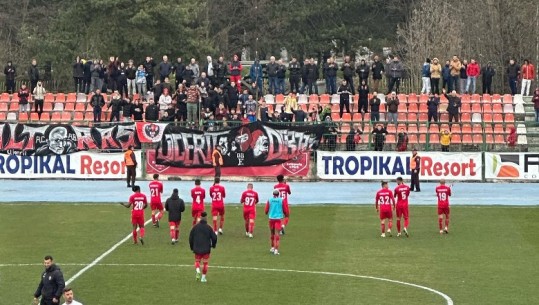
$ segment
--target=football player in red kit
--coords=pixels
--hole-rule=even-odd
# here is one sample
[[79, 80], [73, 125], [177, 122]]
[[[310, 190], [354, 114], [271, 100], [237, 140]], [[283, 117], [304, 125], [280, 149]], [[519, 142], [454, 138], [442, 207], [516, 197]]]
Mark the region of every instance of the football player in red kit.
[[163, 215], [164, 210], [161, 198], [161, 194], [163, 193], [163, 184], [159, 180], [159, 174], [153, 174], [153, 181], [149, 182], [150, 196], [150, 204], [152, 212], [152, 222], [154, 227], [159, 227], [159, 222]]
[[245, 223], [245, 228], [246, 232], [245, 235], [250, 238], [253, 238], [253, 233], [255, 224], [256, 212], [256, 205], [259, 201], [258, 193], [253, 190], [253, 184], [248, 182], [247, 190], [243, 192], [241, 197], [240, 202], [243, 206], [243, 215]]
[[[445, 181], [443, 178], [440, 182], [439, 186], [436, 187], [436, 191], [438, 202], [438, 219], [440, 234], [444, 233], [448, 234], [449, 218], [450, 213], [449, 202], [449, 198], [452, 194], [451, 187], [447, 186]], [[445, 215], [445, 227], [443, 227], [443, 219]]]
[[[377, 212], [379, 212], [381, 223], [381, 230], [382, 232], [381, 237], [386, 237], [386, 232], [391, 236], [392, 220], [393, 216], [392, 211], [395, 205], [393, 192], [388, 188], [388, 184], [386, 181], [382, 181], [381, 186], [382, 184], [382, 188], [377, 193], [375, 199], [375, 205]], [[388, 226], [387, 231], [385, 229], [385, 220], [389, 221], [388, 222]]]
[[[225, 218], [225, 214], [224, 201], [226, 195], [225, 190], [223, 186], [219, 184], [221, 179], [219, 177], [215, 177], [214, 181], [214, 185], [210, 186], [209, 192], [212, 202], [211, 210], [212, 214], [213, 222], [213, 228], [216, 234], [223, 235], [223, 227]], [[220, 217], [219, 228], [217, 225], [217, 221], [218, 216]]]
[[192, 225], [193, 226], [199, 222], [201, 218], [201, 214], [205, 211], [205, 207], [204, 202], [206, 193], [205, 189], [201, 187], [201, 183], [200, 179], [196, 179], [195, 182], [195, 187], [191, 190], [192, 204], [192, 216], [193, 220]]
[[394, 196], [397, 200], [396, 204], [397, 224], [397, 232], [398, 230], [397, 237], [401, 236], [401, 219], [404, 218], [404, 226], [403, 230], [405, 235], [409, 237], [408, 229], [409, 221], [409, 217], [408, 200], [410, 193], [410, 187], [404, 184], [402, 177], [398, 177], [396, 180], [398, 184], [394, 191]]
[[137, 226], [140, 231], [140, 237], [139, 239], [142, 245], [144, 245], [144, 240], [143, 240], [145, 233], [144, 222], [144, 210], [147, 206], [147, 196], [140, 192], [140, 186], [136, 185], [132, 187], [134, 194], [131, 195], [128, 203], [120, 203], [127, 208], [132, 207], [131, 216], [131, 220], [133, 228], [132, 234], [133, 238], [134, 244], [137, 244]]
[[[285, 179], [283, 175], [278, 175], [277, 178], [278, 184], [276, 184], [273, 188], [279, 190], [279, 195], [283, 200], [283, 204], [286, 208], [287, 211], [289, 211], [289, 206], [288, 197], [291, 193], [290, 186], [287, 184]], [[285, 228], [289, 221], [289, 215], [286, 215], [283, 221], [282, 226], [280, 233], [282, 235], [286, 234], [285, 233]]]

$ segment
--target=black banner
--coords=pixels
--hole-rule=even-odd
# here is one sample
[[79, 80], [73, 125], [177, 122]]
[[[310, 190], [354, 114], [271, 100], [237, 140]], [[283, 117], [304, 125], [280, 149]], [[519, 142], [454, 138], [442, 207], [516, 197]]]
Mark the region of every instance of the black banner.
[[0, 153], [16, 154], [21, 155], [59, 155], [68, 154], [79, 151], [93, 150], [98, 149], [104, 152], [117, 152], [125, 149], [130, 145], [136, 148], [140, 148], [140, 142], [138, 141], [135, 123], [118, 124], [95, 126], [76, 126], [64, 124], [56, 124], [44, 125], [32, 124], [0, 123]]
[[325, 129], [323, 125], [288, 126], [267, 123], [255, 122], [238, 127], [212, 132], [205, 132], [169, 125], [165, 129], [161, 140], [156, 150], [156, 163], [160, 165], [189, 168], [204, 167], [212, 167], [211, 154], [216, 146], [220, 146], [222, 150], [224, 167], [243, 166], [264, 166], [280, 164], [293, 159], [304, 153], [317, 148]]

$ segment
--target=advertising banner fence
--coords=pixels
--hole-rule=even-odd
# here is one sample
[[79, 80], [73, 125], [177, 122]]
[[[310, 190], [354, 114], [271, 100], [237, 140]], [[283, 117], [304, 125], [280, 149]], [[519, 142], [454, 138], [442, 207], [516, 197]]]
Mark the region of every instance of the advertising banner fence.
[[495, 153], [485, 152], [485, 179], [517, 180], [535, 181], [539, 181], [539, 153]]

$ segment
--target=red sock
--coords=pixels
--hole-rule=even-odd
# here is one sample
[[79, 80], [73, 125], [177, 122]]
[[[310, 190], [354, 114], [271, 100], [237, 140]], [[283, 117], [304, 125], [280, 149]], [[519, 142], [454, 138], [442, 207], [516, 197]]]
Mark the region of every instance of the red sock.
[[443, 222], [442, 218], [440, 218], [438, 219], [439, 225], [439, 229], [442, 230], [442, 220]]
[[401, 231], [401, 221], [399, 218], [397, 221], [397, 230], [399, 234]]
[[214, 231], [217, 231], [217, 220], [213, 220], [213, 227]]
[[248, 232], [252, 234], [254, 232], [254, 228], [255, 224], [254, 222], [250, 222], [249, 225], [249, 230]]
[[275, 234], [274, 239], [275, 237], [274, 246], [276, 250], [279, 249], [280, 240], [280, 236], [279, 234]]
[[289, 218], [287, 217], [285, 217], [283, 222], [285, 226], [287, 226], [289, 221]]
[[197, 221], [196, 222], [196, 218], [193, 218], [192, 226], [196, 225]]
[[196, 259], [195, 264], [195, 268], [200, 268], [200, 261], [197, 261]]
[[382, 223], [381, 225], [381, 229], [382, 233], [385, 233], [385, 223]]
[[145, 232], [145, 228], [140, 228], [140, 237], [143, 238], [144, 238]]
[[132, 234], [134, 242], [137, 242], [137, 231], [136, 230], [137, 229], [133, 230]]
[[162, 220], [161, 219], [163, 216], [164, 215], [163, 211], [159, 211], [158, 220]]
[[274, 234], [272, 233], [270, 237], [271, 247], [274, 248], [275, 247], [274, 242]]
[[392, 227], [392, 223], [391, 219], [388, 223], [388, 227], [391, 231]]
[[220, 228], [222, 229], [224, 224], [225, 218], [224, 220], [224, 216], [223, 214], [220, 218], [220, 223], [219, 228]]
[[250, 232], [250, 231], [249, 227], [250, 229], [249, 220], [245, 220], [245, 230], [246, 232]]
[[175, 232], [175, 239], [178, 240], [179, 238], [179, 229], [176, 229]]
[[175, 239], [175, 229], [171, 228], [170, 231], [170, 235], [171, 239]]
[[206, 275], [208, 270], [208, 262], [203, 262], [203, 265], [202, 274]]
[[156, 215], [152, 214], [151, 219], [152, 219], [152, 223], [154, 223], [155, 225], [156, 221], [155, 216]]
[[408, 228], [409, 224], [409, 218], [405, 218], [404, 224], [404, 228]]
[[446, 218], [445, 221], [445, 226], [448, 227], [449, 223], [449, 218]]

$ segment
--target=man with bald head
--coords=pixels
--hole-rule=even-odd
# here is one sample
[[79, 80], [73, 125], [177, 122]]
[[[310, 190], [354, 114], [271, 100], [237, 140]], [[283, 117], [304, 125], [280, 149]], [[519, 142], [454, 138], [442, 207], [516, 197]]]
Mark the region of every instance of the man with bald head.
[[[446, 185], [445, 179], [441, 179], [439, 184], [436, 188], [436, 192], [438, 200], [438, 216], [439, 230], [440, 234], [448, 234], [449, 216], [450, 212], [449, 203], [449, 198], [452, 194], [451, 187]], [[443, 226], [443, 219], [445, 215], [445, 226]]]

